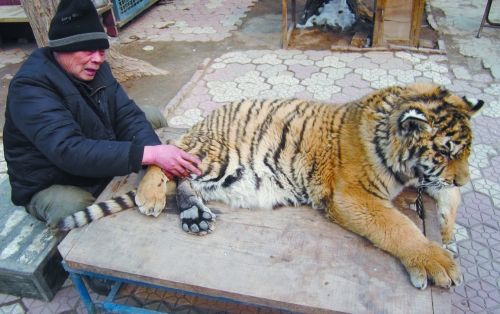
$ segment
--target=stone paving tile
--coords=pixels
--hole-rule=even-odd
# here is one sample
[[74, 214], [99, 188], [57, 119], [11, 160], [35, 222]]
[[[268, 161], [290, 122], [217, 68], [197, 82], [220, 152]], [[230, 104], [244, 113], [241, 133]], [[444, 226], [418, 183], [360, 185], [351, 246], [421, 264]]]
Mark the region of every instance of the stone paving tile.
[[[495, 78], [500, 79], [500, 64], [498, 61], [500, 57], [500, 51], [498, 48], [498, 37], [496, 29], [488, 28], [483, 29], [481, 38], [476, 38], [476, 36], [482, 16], [484, 12], [486, 1], [456, 0], [457, 1], [437, 0], [433, 0], [430, 5], [435, 9], [443, 10], [447, 13], [441, 16], [437, 16], [437, 23], [440, 31], [445, 35], [450, 35], [453, 46], [457, 47], [461, 55], [476, 58], [480, 60], [485, 68], [489, 68]], [[493, 1], [490, 13], [490, 20], [495, 21], [500, 21], [500, 3], [497, 1]]]
[[9, 64], [16, 64], [22, 62], [27, 56], [26, 52], [19, 48], [7, 49], [7, 50], [0, 48], [0, 68], [4, 67]]
[[[199, 99], [193, 102], [192, 98], [208, 89], [210, 101], [220, 105], [243, 98], [289, 98], [298, 96], [325, 101], [345, 101], [357, 99], [363, 93], [391, 85], [431, 80], [439, 84], [451, 84], [450, 77], [454, 75], [448, 71], [446, 57], [431, 59], [426, 55], [404, 52], [370, 52], [362, 53], [318, 52], [291, 50], [263, 51], [254, 50], [227, 53], [213, 60], [206, 69], [206, 74], [197, 81], [193, 89], [176, 108], [169, 118], [172, 125], [183, 127], [191, 126], [186, 121], [195, 122], [208, 113], [205, 108], [213, 109], [214, 106], [203, 106]], [[199, 111], [192, 107], [197, 102]]]
[[126, 27], [120, 30], [119, 37], [122, 42], [128, 42], [131, 36], [140, 38], [138, 40], [159, 41], [182, 41], [193, 42], [198, 41], [202, 42], [215, 41], [220, 41], [230, 36], [246, 13], [256, 0], [178, 0], [155, 6], [155, 10], [149, 10], [134, 20], [134, 28], [128, 28]]

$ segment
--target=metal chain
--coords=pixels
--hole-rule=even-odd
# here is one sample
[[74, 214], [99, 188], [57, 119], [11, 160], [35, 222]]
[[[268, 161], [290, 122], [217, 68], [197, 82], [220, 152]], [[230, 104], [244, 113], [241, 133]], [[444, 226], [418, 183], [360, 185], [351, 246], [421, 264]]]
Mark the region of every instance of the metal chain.
[[417, 196], [415, 204], [416, 204], [416, 211], [419, 217], [423, 220], [424, 220], [425, 216], [424, 212], [423, 197], [423, 187], [419, 186], [417, 189]]

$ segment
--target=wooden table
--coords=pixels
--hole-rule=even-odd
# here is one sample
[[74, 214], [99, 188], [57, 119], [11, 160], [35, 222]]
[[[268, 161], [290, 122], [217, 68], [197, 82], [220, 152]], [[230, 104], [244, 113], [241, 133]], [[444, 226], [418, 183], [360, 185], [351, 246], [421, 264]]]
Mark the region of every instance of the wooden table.
[[[134, 210], [129, 210], [97, 221], [85, 227], [71, 231], [59, 246], [59, 250], [73, 278], [75, 274], [93, 274], [130, 282], [164, 287], [252, 304], [306, 313], [332, 313], [336, 312], [365, 313], [450, 313], [451, 307], [449, 291], [433, 287], [420, 292], [411, 285], [407, 274], [402, 266], [395, 258], [376, 248], [366, 240], [327, 221], [322, 214], [309, 208], [283, 208], [276, 210], [231, 209], [221, 204], [213, 203], [209, 206], [218, 214], [217, 227], [214, 233], [203, 237], [190, 235], [181, 230], [179, 218], [174, 203], [170, 202], [166, 212], [156, 218], [147, 217]], [[122, 194], [138, 183], [139, 175], [131, 175], [114, 179], [100, 198], [109, 198], [111, 194]], [[430, 200], [425, 199], [426, 217], [425, 228], [430, 236], [439, 237], [435, 208]], [[413, 194], [405, 192], [398, 201], [403, 204], [415, 198]], [[406, 210], [413, 219], [419, 221], [413, 211]]]

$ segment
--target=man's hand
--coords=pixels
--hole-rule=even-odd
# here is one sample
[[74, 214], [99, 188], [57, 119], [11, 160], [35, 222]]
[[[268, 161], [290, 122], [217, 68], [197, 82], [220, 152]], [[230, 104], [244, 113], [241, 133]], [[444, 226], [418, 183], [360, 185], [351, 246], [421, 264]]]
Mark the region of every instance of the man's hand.
[[168, 178], [172, 180], [171, 176], [182, 177], [189, 175], [189, 173], [193, 173], [197, 175], [201, 175], [201, 171], [197, 167], [201, 162], [198, 158], [172, 145], [158, 145], [154, 146], [145, 146], [143, 157], [142, 164], [150, 165], [153, 164], [163, 169]]

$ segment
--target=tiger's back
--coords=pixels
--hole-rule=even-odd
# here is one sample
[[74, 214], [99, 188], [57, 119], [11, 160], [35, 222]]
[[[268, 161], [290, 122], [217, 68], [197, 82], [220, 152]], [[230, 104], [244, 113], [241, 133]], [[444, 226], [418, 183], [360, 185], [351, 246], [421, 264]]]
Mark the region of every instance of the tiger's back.
[[254, 100], [236, 102], [220, 108], [192, 128], [178, 141], [177, 146], [201, 158], [203, 163], [200, 165], [203, 175], [192, 180], [193, 187], [200, 192], [205, 200], [219, 200], [235, 207], [275, 208], [286, 205], [306, 205], [321, 206], [322, 198], [326, 197], [325, 192], [318, 192], [326, 183], [318, 176], [319, 172], [332, 172], [332, 164], [317, 162], [329, 157], [325, 155], [325, 143], [329, 142], [328, 153], [335, 154], [339, 143], [334, 140], [335, 128], [331, 121], [339, 120], [348, 107], [344, 106], [334, 106], [299, 100], [272, 100], [260, 101]]

